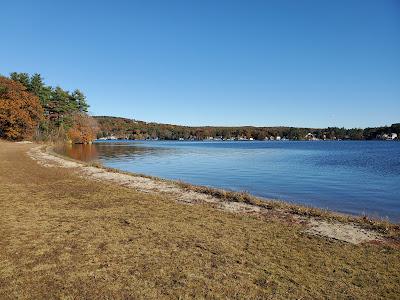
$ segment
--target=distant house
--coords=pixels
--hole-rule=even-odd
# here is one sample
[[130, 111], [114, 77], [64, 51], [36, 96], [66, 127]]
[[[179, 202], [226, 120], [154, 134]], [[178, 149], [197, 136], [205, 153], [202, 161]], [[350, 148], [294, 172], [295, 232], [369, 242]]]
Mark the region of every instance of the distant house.
[[397, 133], [391, 133], [387, 134], [383, 134], [381, 137], [381, 139], [386, 140], [396, 140], [398, 137]]
[[382, 140], [397, 140], [398, 138], [398, 134], [396, 133], [391, 133], [387, 134], [385, 133], [381, 135], [377, 135], [377, 137], [375, 138]]
[[304, 138], [307, 140], [318, 140], [318, 138], [316, 138], [314, 134], [310, 133], [308, 133]]
[[279, 137], [278, 135], [276, 138], [277, 141], [280, 141], [281, 139], [280, 135]]

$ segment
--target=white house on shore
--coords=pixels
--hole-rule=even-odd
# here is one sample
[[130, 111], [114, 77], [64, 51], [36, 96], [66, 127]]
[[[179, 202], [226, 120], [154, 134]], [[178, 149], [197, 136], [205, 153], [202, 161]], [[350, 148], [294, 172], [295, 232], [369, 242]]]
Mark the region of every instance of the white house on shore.
[[318, 140], [318, 138], [316, 138], [314, 134], [310, 133], [308, 133], [305, 137], [306, 140]]
[[394, 140], [398, 139], [398, 137], [397, 133], [392, 133], [386, 134], [386, 133], [379, 136], [378, 134], [377, 138], [379, 139], [380, 138], [382, 140]]

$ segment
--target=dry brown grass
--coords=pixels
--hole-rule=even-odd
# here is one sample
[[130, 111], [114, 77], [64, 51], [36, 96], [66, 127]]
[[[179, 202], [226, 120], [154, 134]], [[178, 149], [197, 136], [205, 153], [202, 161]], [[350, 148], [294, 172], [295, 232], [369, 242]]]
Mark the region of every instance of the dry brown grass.
[[400, 293], [400, 251], [395, 248], [378, 244], [353, 245], [303, 234], [303, 225], [288, 223], [274, 219], [269, 220], [249, 215], [227, 213], [205, 205], [185, 205], [177, 203], [166, 196], [140, 193], [124, 187], [85, 180], [74, 175], [72, 170], [57, 168], [43, 168], [27, 157], [24, 152], [31, 146], [0, 142], [0, 298], [65, 299], [120, 298], [137, 299], [172, 298], [294, 299], [299, 298], [311, 299], [322, 298], [396, 299]]
[[334, 221], [345, 223], [353, 223], [358, 225], [362, 228], [375, 230], [382, 234], [386, 237], [394, 239], [396, 241], [400, 241], [400, 225], [391, 222], [386, 219], [371, 218], [367, 216], [360, 217], [337, 213], [332, 211], [308, 206], [294, 204], [278, 200], [266, 199], [262, 199], [245, 192], [228, 191], [204, 186], [193, 185], [183, 182], [178, 182], [178, 185], [188, 190], [208, 194], [227, 201], [241, 202], [273, 210], [279, 210], [290, 214], [308, 217], [315, 217], [323, 220]]
[[[366, 216], [357, 216], [339, 213], [328, 210], [310, 206], [300, 205], [279, 200], [260, 198], [245, 192], [240, 192], [224, 190], [205, 186], [193, 185], [185, 182], [160, 178], [144, 174], [134, 173], [134, 175], [158, 181], [170, 183], [178, 186], [188, 191], [192, 191], [212, 196], [225, 201], [232, 202], [241, 202], [267, 209], [278, 211], [282, 213], [307, 217], [312, 217], [327, 221], [333, 221], [340, 222], [345, 224], [349, 223], [356, 224], [361, 228], [376, 231], [388, 238], [392, 239], [396, 243], [400, 243], [400, 225], [391, 222], [384, 218], [373, 218]], [[82, 164], [99, 168], [116, 173], [131, 175], [132, 173], [104, 166], [98, 161], [82, 162], [60, 154], [53, 149], [61, 146], [52, 146], [45, 146], [47, 152], [55, 156]]]

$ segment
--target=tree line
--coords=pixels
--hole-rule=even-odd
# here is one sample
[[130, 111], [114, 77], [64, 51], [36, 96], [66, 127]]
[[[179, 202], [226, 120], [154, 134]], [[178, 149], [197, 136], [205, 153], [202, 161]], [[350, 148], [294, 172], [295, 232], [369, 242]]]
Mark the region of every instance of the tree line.
[[12, 72], [9, 77], [0, 76], [0, 137], [11, 140], [33, 139], [42, 141], [67, 140], [75, 142], [89, 142], [96, 137], [97, 129], [97, 122], [87, 114], [89, 106], [83, 93], [78, 88], [72, 92], [65, 90], [58, 86], [54, 87], [45, 84], [41, 75], [36, 73], [31, 76], [27, 73], [22, 73]]
[[355, 128], [350, 129], [334, 127], [322, 128], [323, 129], [313, 128], [279, 127], [254, 127], [250, 126], [238, 127], [213, 127], [209, 126], [199, 127], [183, 126], [167, 124], [151, 123], [123, 118], [104, 116], [95, 117], [99, 125], [98, 138], [114, 136], [118, 138], [135, 139], [150, 139], [173, 140], [184, 139], [203, 140], [209, 138], [234, 139], [242, 138], [247, 139], [262, 140], [279, 137], [294, 140], [305, 140], [310, 132], [316, 139], [338, 140], [339, 139], [343, 140], [347, 139], [352, 140], [369, 140], [376, 139], [378, 135], [393, 133], [400, 135], [400, 124], [394, 124], [390, 126], [363, 129]]
[[54, 87], [45, 84], [40, 74], [30, 74], [13, 72], [9, 77], [0, 76], [0, 138], [15, 140], [32, 139], [43, 141], [67, 140], [77, 143], [87, 143], [96, 138], [114, 136], [118, 138], [133, 139], [149, 139], [176, 140], [180, 139], [203, 140], [208, 138], [227, 139], [249, 139], [260, 140], [282, 138], [293, 140], [315, 139], [340, 140], [348, 139], [353, 140], [369, 140], [393, 133], [400, 135], [400, 123], [389, 126], [362, 129], [358, 128], [349, 129], [336, 127], [320, 128], [270, 127], [254, 127], [250, 126], [238, 127], [213, 127], [209, 126], [199, 127], [152, 123], [116, 117], [100, 116], [92, 118], [88, 114], [89, 106], [83, 93], [78, 89], [70, 92], [58, 86]]

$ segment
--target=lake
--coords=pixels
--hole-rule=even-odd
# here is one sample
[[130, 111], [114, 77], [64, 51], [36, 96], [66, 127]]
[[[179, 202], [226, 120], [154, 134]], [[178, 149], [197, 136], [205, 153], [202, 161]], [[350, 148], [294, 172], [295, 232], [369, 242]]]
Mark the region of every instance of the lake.
[[108, 141], [87, 145], [78, 145], [68, 146], [61, 151], [73, 158], [86, 161], [99, 160], [103, 165], [121, 170], [178, 180], [198, 185], [203, 185], [237, 191], [246, 191], [261, 197], [277, 199], [358, 215], [366, 214], [372, 217], [386, 217], [395, 222], [400, 222], [400, 143], [381, 141], [283, 141], [203, 142], [181, 141]]

